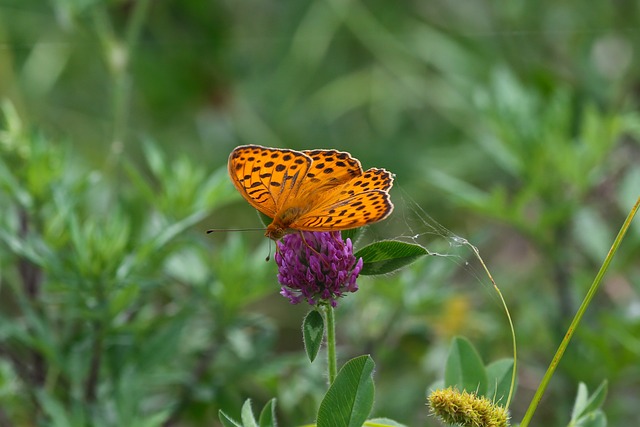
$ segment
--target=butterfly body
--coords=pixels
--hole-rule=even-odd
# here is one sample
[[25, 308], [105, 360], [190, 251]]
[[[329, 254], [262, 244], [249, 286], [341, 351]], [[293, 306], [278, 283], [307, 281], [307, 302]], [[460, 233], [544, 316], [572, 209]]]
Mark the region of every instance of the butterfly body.
[[265, 236], [274, 240], [278, 240], [288, 233], [296, 231], [290, 227], [295, 221], [295, 220], [301, 216], [304, 209], [297, 207], [292, 207], [285, 210], [273, 218], [272, 223], [268, 225], [265, 234]]
[[229, 156], [228, 169], [231, 179], [238, 190], [252, 206], [272, 219], [272, 223], [268, 225], [265, 236], [276, 240], [293, 231], [333, 231], [354, 228], [379, 221], [387, 217], [394, 210], [388, 192], [393, 183], [393, 174], [383, 169], [373, 168], [363, 172], [359, 161], [348, 153], [335, 150], [311, 150], [299, 151], [264, 147], [257, 145], [246, 145], [235, 148]]

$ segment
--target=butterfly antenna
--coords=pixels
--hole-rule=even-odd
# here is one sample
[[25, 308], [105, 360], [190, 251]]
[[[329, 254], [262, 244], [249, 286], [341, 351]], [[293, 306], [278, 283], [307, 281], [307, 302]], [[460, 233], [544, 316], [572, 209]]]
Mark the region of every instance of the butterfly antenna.
[[206, 230], [206, 233], [209, 234], [221, 232], [232, 232], [242, 231], [240, 232], [249, 231], [265, 231], [265, 228], [238, 228], [234, 229], [212, 229]]
[[[271, 245], [272, 241], [273, 240], [269, 239], [268, 246], [268, 254], [265, 260], [267, 263], [270, 260], [271, 256]], [[277, 246], [276, 247], [277, 249]]]

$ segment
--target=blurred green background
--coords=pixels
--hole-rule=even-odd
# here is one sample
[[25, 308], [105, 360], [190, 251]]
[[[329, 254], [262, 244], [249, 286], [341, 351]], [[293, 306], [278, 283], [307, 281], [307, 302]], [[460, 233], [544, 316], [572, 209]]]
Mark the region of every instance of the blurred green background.
[[[308, 307], [292, 306], [279, 295], [274, 262], [264, 263], [269, 243], [256, 232], [204, 235], [206, 228], [256, 227], [260, 221], [232, 187], [225, 170], [227, 155], [237, 144], [255, 144], [297, 149], [332, 148], [349, 151], [367, 167], [383, 167], [397, 174], [392, 196], [398, 210], [385, 227], [373, 227], [369, 236], [419, 235], [418, 242], [452, 257], [430, 257], [392, 276], [360, 279], [360, 291], [341, 302], [337, 313], [340, 360], [369, 352], [377, 363], [375, 416], [391, 417], [408, 425], [438, 425], [424, 407], [426, 388], [442, 376], [448, 343], [455, 334], [470, 337], [486, 362], [511, 355], [508, 326], [496, 297], [468, 250], [459, 247], [438, 224], [478, 246], [512, 311], [519, 345], [519, 386], [512, 408], [512, 420], [519, 420], [625, 216], [640, 193], [640, 118], [636, 112], [640, 94], [640, 4], [636, 1], [416, 1], [300, 0], [296, 1], [2, 0], [0, 4], [0, 151], [0, 426], [216, 426], [218, 409], [236, 416], [244, 399], [251, 397], [256, 408], [276, 396], [281, 426], [311, 423], [325, 387], [323, 360], [310, 365], [303, 356], [299, 325]], [[608, 378], [610, 391], [604, 408], [611, 426], [634, 425], [640, 380], [640, 225], [637, 219], [537, 412], [533, 425], [566, 426], [579, 380], [594, 388]]]

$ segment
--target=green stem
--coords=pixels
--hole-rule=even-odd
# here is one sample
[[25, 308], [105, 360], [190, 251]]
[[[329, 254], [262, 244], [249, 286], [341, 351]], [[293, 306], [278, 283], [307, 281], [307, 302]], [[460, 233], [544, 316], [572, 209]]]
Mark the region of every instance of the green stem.
[[465, 240], [465, 244], [469, 246], [475, 254], [493, 285], [493, 286], [499, 297], [506, 315], [509, 325], [511, 334], [513, 355], [513, 365], [509, 393], [503, 407], [505, 408], [509, 408], [515, 389], [515, 385], [517, 373], [517, 346], [515, 330], [511, 316], [508, 307], [504, 298], [492, 275], [483, 260], [477, 248]]
[[334, 381], [337, 375], [337, 362], [336, 349], [335, 326], [335, 321], [334, 308], [327, 304], [324, 308], [327, 331], [327, 356], [329, 376], [329, 384], [331, 385]]
[[126, 136], [127, 120], [129, 112], [131, 93], [130, 58], [133, 56], [150, 2], [150, 0], [139, 0], [134, 3], [134, 8], [126, 27], [124, 39], [120, 42], [114, 31], [108, 16], [107, 11], [103, 8], [96, 8], [94, 15], [94, 21], [96, 25], [96, 30], [102, 43], [104, 52], [113, 80], [112, 101], [113, 129], [109, 162], [115, 162], [124, 148]]
[[139, 0], [134, 3], [134, 8], [127, 24], [124, 40], [124, 46], [120, 46], [124, 59], [121, 64], [114, 64], [114, 127], [112, 145], [112, 154], [117, 158], [124, 148], [126, 139], [127, 119], [130, 113], [132, 79], [130, 73], [130, 60], [133, 56], [138, 43], [139, 37], [147, 12], [149, 6], [150, 0]]
[[592, 299], [598, 289], [602, 279], [608, 268], [632, 221], [640, 206], [640, 196], [628, 215], [610, 249], [602, 265], [587, 294], [570, 325], [566, 334], [548, 368], [535, 394], [529, 407], [526, 412], [522, 421], [519, 427], [527, 427], [529, 424], [546, 388], [560, 361], [564, 352], [577, 328], [579, 323]]

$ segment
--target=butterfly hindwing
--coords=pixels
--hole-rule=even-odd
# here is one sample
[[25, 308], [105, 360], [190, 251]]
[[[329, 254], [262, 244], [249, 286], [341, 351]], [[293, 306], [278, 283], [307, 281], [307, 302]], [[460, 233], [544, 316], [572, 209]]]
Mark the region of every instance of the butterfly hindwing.
[[389, 194], [380, 190], [374, 190], [359, 194], [337, 204], [327, 210], [315, 210], [307, 213], [291, 224], [292, 229], [307, 231], [325, 231], [342, 230], [355, 228], [376, 222], [386, 218], [392, 212], [393, 206], [390, 201]]
[[228, 163], [228, 170], [234, 184], [248, 202], [255, 208], [272, 218], [279, 212], [286, 201], [291, 197], [291, 193], [297, 191], [312, 162], [311, 158], [304, 154], [293, 150], [268, 148], [256, 145], [246, 145], [235, 148], [230, 155]]
[[384, 169], [372, 168], [344, 184], [327, 191], [323, 198], [316, 199], [310, 210], [295, 220], [289, 227], [296, 229], [310, 231], [324, 231], [354, 228], [379, 221], [385, 218], [392, 212], [393, 208], [388, 191], [393, 184], [393, 175]]

